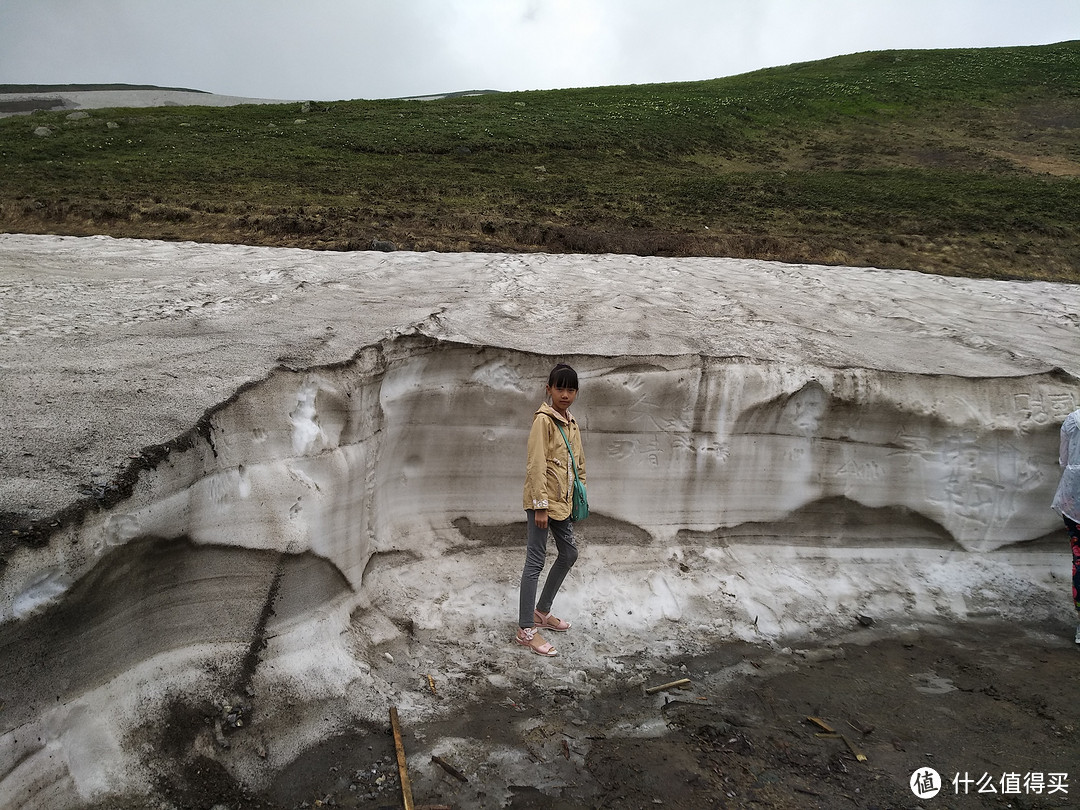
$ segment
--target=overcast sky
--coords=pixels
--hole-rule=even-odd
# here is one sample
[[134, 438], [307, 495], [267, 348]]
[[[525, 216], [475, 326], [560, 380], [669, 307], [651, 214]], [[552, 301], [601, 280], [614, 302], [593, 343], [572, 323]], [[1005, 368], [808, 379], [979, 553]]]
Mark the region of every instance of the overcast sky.
[[711, 79], [759, 69], [869, 50], [1033, 45], [1080, 39], [1080, 0], [0, 0], [0, 84], [125, 83], [182, 87], [251, 98], [328, 100], [396, 97], [475, 89], [522, 90]]

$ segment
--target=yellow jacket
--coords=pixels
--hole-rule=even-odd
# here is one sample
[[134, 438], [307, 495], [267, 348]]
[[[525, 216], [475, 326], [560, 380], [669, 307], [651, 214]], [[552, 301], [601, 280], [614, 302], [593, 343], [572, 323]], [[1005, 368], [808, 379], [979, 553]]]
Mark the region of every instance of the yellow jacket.
[[554, 420], [558, 422], [573, 448], [579, 479], [584, 483], [586, 479], [585, 462], [580, 430], [572, 414], [568, 412], [569, 420], [565, 419], [546, 403], [542, 403], [535, 413], [527, 444], [526, 473], [523, 496], [523, 509], [547, 510], [550, 519], [564, 520], [570, 517], [574, 472], [566, 444]]

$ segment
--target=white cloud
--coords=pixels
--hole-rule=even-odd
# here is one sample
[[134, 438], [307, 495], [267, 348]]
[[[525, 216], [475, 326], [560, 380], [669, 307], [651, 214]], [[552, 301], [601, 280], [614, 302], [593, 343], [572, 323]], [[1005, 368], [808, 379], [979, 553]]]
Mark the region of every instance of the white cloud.
[[86, 0], [8, 0], [0, 5], [0, 83], [116, 82], [190, 87], [241, 96], [324, 99], [412, 95], [461, 89], [529, 89], [707, 79], [766, 67], [866, 50], [1039, 44], [1080, 38], [1080, 4], [1074, 0], [803, 0], [366, 0]]

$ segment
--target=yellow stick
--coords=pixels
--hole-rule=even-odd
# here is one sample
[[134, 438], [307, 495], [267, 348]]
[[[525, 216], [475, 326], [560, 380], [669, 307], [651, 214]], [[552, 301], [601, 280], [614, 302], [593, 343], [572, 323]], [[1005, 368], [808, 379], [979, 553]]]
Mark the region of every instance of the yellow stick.
[[807, 719], [817, 725], [825, 731], [831, 733], [835, 733], [835, 729], [819, 717], [812, 716], [808, 716]]
[[403, 745], [396, 706], [389, 709], [393, 734], [404, 806], [404, 810], [414, 810], [411, 786], [407, 770], [405, 751]]
[[841, 734], [840, 736], [859, 762], [867, 762], [867, 756], [859, 749], [858, 749], [846, 735]]
[[679, 680], [645, 689], [645, 693], [650, 695], [657, 692], [673, 688], [685, 686], [690, 684], [690, 678], [684, 678]]

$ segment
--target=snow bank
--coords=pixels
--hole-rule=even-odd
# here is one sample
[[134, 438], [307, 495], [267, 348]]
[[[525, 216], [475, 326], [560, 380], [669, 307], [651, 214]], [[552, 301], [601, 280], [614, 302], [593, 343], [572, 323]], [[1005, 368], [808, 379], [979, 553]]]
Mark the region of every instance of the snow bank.
[[[537, 675], [510, 643], [524, 543], [520, 493], [526, 432], [550, 365], [562, 359], [578, 367], [583, 387], [574, 411], [584, 428], [593, 515], [577, 529], [583, 553], [556, 606], [575, 626], [546, 672], [579, 690], [627, 677], [640, 657], [689, 655], [731, 638], [781, 645], [870, 618], [882, 626], [993, 615], [1030, 619], [1066, 615], [1061, 527], [1048, 506], [1057, 480], [1057, 425], [1080, 401], [1077, 290], [1066, 286], [954, 280], [893, 271], [798, 267], [752, 262], [595, 257], [363, 254], [0, 236], [5, 402], [21, 432], [4, 437], [4, 485], [17, 512], [49, 527], [32, 543], [11, 543], [0, 576], [0, 639], [5, 710], [0, 715], [0, 804], [47, 808], [138, 789], [148, 768], [160, 767], [147, 740], [159, 720], [196, 705], [218, 719], [183, 743], [174, 757], [210, 756], [250, 784], [262, 784], [315, 741], [360, 720], [375, 722], [390, 704], [429, 717], [460, 710], [476, 672], [492, 672], [485, 685], [512, 693]], [[98, 453], [100, 492], [81, 502], [71, 490], [90, 452]], [[432, 671], [458, 700], [434, 707], [416, 687]], [[26, 494], [39, 481], [52, 513]]]

